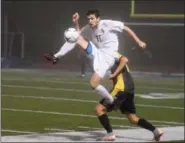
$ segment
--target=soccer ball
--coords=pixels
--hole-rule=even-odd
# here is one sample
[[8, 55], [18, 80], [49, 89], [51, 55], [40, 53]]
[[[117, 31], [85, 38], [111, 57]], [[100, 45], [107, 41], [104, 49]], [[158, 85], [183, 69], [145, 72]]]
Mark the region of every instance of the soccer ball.
[[65, 30], [64, 34], [64, 38], [67, 42], [72, 43], [76, 42], [77, 38], [78, 38], [79, 34], [75, 28], [67, 28], [69, 29]]

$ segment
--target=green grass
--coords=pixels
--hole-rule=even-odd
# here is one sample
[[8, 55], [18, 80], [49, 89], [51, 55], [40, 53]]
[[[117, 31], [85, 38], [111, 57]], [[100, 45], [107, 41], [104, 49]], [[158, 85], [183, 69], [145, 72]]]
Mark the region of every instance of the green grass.
[[[2, 72], [2, 89], [1, 87], [2, 93], [1, 102], [2, 108], [15, 109], [23, 110], [21, 111], [12, 111], [2, 110], [1, 115], [2, 115], [1, 126], [2, 129], [6, 129], [22, 131], [41, 132], [49, 132], [44, 129], [47, 128], [58, 128], [64, 129], [83, 130], [78, 127], [80, 126], [86, 126], [90, 127], [101, 128], [98, 119], [96, 118], [94, 109], [99, 100], [99, 96], [90, 89], [89, 84], [89, 78], [82, 79], [76, 76], [56, 75], [45, 75], [41, 73]], [[136, 96], [135, 101], [137, 109], [137, 113], [140, 117], [145, 118], [158, 125], [158, 126], [163, 125], [176, 126], [181, 124], [167, 123], [165, 122], [171, 122], [184, 123], [184, 110], [180, 109], [171, 109], [170, 107], [184, 108], [184, 99], [162, 99], [164, 100], [156, 99], [146, 99]], [[136, 95], [140, 94], [157, 93], [184, 93], [184, 79], [152, 79], [134, 78], [136, 89]], [[92, 103], [67, 100], [41, 99], [31, 98], [34, 97], [40, 97], [44, 97], [78, 99], [92, 101], [97, 101], [96, 103]], [[127, 120], [123, 120], [111, 119], [111, 123], [117, 125], [130, 125]], [[94, 117], [75, 116], [70, 115], [52, 114], [53, 113], [61, 113], [80, 114], [91, 115]], [[126, 118], [118, 111], [116, 112], [109, 113], [109, 116]], [[103, 83], [107, 88], [111, 88], [112, 84], [109, 80], [105, 80]], [[149, 107], [143, 107], [142, 105], [168, 106], [167, 108], [157, 107], [159, 108]], [[1, 135], [16, 135], [20, 133], [15, 133], [2, 131]], [[81, 91], [66, 91], [62, 89], [75, 89]], [[52, 112], [52, 113], [35, 113], [35, 111]], [[34, 112], [22, 112], [24, 110], [31, 110]], [[7, 95], [9, 95], [15, 96], [13, 97]], [[20, 96], [26, 96], [24, 97], [18, 97]]]

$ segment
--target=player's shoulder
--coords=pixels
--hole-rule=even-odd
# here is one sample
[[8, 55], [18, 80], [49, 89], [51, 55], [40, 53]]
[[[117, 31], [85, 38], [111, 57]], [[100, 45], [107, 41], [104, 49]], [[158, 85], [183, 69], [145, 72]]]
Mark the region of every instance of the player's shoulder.
[[102, 26], [106, 26], [104, 27], [108, 26], [109, 26], [109, 25], [112, 21], [113, 20], [103, 19], [105, 20], [100, 20], [100, 25]]
[[112, 21], [114, 21], [109, 19], [104, 19], [102, 20], [101, 18], [100, 22], [104, 23], [108, 23]]
[[123, 23], [125, 22], [121, 21], [114, 20], [108, 19], [104, 20], [100, 20], [100, 25], [107, 27], [106, 26], [108, 27], [110, 25], [117, 25], [118, 23], [118, 25], [122, 23], [125, 24]]

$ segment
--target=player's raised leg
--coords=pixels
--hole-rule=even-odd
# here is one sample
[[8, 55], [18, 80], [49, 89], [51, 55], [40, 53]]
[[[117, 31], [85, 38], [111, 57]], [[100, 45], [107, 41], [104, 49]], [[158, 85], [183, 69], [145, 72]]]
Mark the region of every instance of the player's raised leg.
[[[94, 69], [95, 72], [93, 74], [91, 78], [90, 83], [91, 87], [103, 98], [105, 98], [111, 103], [112, 103], [114, 99], [113, 98], [104, 86], [100, 85], [101, 80], [105, 74], [108, 68], [106, 65], [103, 71], [100, 70], [99, 72]], [[98, 51], [96, 47], [90, 42], [83, 37], [84, 36], [79, 36], [77, 41], [76, 44], [84, 50], [85, 50], [87, 54], [92, 54], [94, 58], [95, 60], [97, 55], [98, 57]], [[94, 64], [95, 66], [95, 62], [98, 62], [94, 60]], [[101, 67], [98, 68], [101, 69]]]
[[49, 61], [53, 62], [54, 65], [59, 59], [60, 58], [65, 55], [69, 52], [75, 48], [76, 44], [80, 46], [77, 47], [81, 46], [79, 47], [82, 48], [84, 50], [86, 50], [88, 46], [88, 42], [83, 38], [84, 37], [79, 35], [77, 38], [77, 41], [72, 43], [70, 42], [65, 42], [63, 46], [62, 46], [58, 52], [53, 55], [54, 54], [44, 54], [44, 58], [48, 60]]

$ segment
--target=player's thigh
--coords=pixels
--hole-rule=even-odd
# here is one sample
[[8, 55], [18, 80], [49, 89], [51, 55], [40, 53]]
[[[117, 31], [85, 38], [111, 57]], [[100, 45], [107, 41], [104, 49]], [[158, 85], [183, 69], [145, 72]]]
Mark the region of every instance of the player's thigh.
[[114, 56], [110, 56], [110, 55], [104, 52], [103, 52], [100, 50], [90, 41], [88, 47], [89, 50], [87, 51], [91, 51], [88, 53], [91, 53], [92, 57], [93, 62], [92, 60], [93, 68], [94, 72], [96, 72], [102, 79], [106, 74], [106, 73], [113, 65], [115, 61], [115, 60]]
[[98, 54], [94, 57], [94, 61], [93, 65], [94, 71], [95, 72], [102, 78], [104, 78], [104, 77], [109, 69], [112, 67], [115, 61], [115, 59], [111, 57], [107, 57], [105, 54], [100, 51], [98, 51]]
[[122, 93], [123, 99], [120, 106], [120, 110], [123, 114], [127, 114], [130, 113], [135, 114], [136, 112], [136, 110], [134, 100], [134, 94], [131, 92], [124, 92]]
[[94, 71], [97, 75], [98, 73], [98, 75], [102, 80], [104, 78], [109, 68], [109, 65], [104, 64], [104, 66], [102, 63], [102, 65], [98, 63], [96, 65], [96, 62], [93, 66]]

